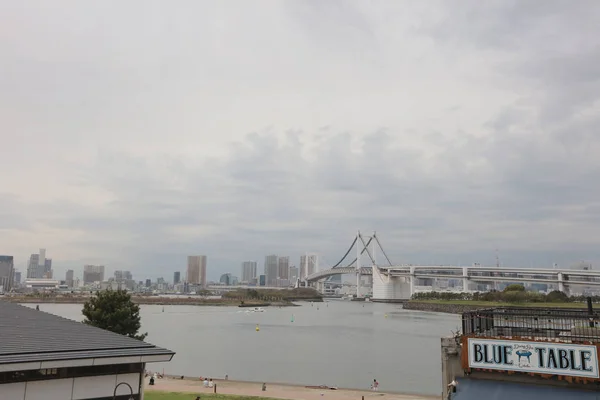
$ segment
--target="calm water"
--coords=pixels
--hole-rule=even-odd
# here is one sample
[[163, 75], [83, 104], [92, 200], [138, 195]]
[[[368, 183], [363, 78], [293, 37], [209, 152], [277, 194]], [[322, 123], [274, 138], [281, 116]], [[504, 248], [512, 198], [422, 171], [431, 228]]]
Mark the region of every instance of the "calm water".
[[[175, 375], [222, 377], [227, 373], [230, 379], [316, 385], [323, 384], [341, 387], [367, 389], [374, 378], [379, 380], [381, 390], [435, 395], [441, 393], [440, 338], [459, 328], [459, 316], [404, 310], [399, 305], [340, 301], [333, 300], [325, 303], [288, 308], [266, 308], [264, 313], [247, 313], [236, 307], [163, 306], [141, 306], [142, 331], [149, 334], [146, 340], [159, 346], [169, 348], [177, 353], [170, 363], [149, 364], [148, 368]], [[82, 320], [81, 305], [41, 304], [40, 310], [77, 320]], [[257, 323], [261, 331], [254, 331]]]

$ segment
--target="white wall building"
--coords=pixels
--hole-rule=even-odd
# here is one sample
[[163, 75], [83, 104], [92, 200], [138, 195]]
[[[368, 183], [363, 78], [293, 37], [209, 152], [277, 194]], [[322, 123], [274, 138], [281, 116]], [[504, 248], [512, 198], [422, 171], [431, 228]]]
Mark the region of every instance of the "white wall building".
[[174, 352], [131, 338], [16, 304], [0, 301], [0, 395], [0, 400], [107, 400], [111, 399], [126, 400], [143, 400], [144, 376], [145, 364], [151, 362], [171, 361]]

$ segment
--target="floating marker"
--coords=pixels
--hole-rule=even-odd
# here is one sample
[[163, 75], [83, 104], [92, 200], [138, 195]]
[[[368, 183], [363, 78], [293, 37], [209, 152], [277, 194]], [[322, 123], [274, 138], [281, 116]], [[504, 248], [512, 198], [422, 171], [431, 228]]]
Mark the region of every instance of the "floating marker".
[[388, 316], [386, 313], [385, 315], [384, 315], [386, 319]]
[[294, 320], [294, 316], [292, 313], [291, 321], [293, 324]]
[[256, 323], [256, 328], [255, 329], [257, 332], [260, 331], [259, 325], [257, 324]]

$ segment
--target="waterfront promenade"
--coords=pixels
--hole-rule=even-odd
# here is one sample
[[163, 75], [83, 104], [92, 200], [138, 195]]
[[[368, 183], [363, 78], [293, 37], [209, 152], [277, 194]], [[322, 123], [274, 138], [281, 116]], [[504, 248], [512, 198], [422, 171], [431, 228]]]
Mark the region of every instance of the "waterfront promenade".
[[[290, 400], [362, 400], [363, 395], [365, 400], [381, 399], [390, 400], [439, 400], [439, 396], [428, 396], [380, 392], [344, 389], [333, 390], [323, 389], [312, 389], [304, 386], [267, 383], [267, 389], [264, 393], [261, 389], [262, 383], [246, 382], [227, 380], [216, 380], [217, 393], [233, 395], [265, 397]], [[198, 395], [213, 393], [213, 388], [204, 388], [201, 381], [187, 378], [182, 380], [169, 378], [157, 379], [154, 386], [147, 385], [149, 378], [145, 380], [145, 391], [149, 392], [154, 391], [180, 392]], [[365, 382], [365, 386], [369, 386], [369, 382]]]

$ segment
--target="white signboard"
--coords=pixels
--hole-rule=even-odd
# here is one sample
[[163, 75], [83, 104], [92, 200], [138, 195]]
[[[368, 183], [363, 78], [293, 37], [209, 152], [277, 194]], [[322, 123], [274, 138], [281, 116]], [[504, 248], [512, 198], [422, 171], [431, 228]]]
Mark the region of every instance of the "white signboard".
[[598, 365], [598, 356], [596, 346], [561, 343], [535, 342], [487, 339], [469, 338], [468, 343], [469, 368], [489, 369], [530, 373], [595, 378], [599, 378]]

